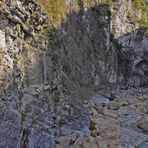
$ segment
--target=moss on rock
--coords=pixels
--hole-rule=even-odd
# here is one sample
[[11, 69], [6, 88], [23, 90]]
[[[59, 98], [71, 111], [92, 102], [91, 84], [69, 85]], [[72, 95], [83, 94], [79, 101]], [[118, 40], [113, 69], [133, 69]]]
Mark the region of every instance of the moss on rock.
[[135, 10], [136, 9], [140, 9], [142, 14], [141, 21], [140, 19], [140, 24], [145, 27], [148, 27], [148, 1], [146, 0], [132, 0], [132, 4]]
[[59, 24], [64, 16], [65, 8], [64, 1], [62, 0], [38, 0], [39, 3], [44, 7], [46, 11], [49, 15], [49, 20], [50, 18], [49, 25], [52, 26], [56, 26], [54, 25]]

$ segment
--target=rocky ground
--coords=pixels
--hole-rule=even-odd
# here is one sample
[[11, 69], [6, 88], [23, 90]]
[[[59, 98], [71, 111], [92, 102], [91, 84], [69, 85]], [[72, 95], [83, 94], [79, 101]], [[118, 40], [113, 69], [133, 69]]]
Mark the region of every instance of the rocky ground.
[[[55, 112], [51, 112], [52, 110], [48, 104], [45, 96], [46, 92], [49, 88], [44, 86], [44, 93], [41, 87], [33, 86], [26, 90], [26, 94], [19, 100], [9, 97], [9, 100], [5, 100], [5, 98], [1, 98], [0, 107], [0, 134], [0, 148], [147, 148], [148, 146], [148, 88], [142, 88], [136, 89], [132, 88], [125, 90], [119, 90], [112, 93], [112, 95], [99, 95], [102, 93], [99, 91], [91, 94], [90, 97], [82, 99], [83, 101], [80, 108], [74, 104], [77, 102], [72, 102], [76, 109], [70, 103], [68, 104], [64, 99], [59, 106], [58, 104]], [[83, 91], [82, 96], [88, 93]], [[38, 96], [37, 100], [34, 96]]]
[[147, 116], [148, 110], [148, 89], [133, 89], [118, 91], [115, 97], [112, 101], [99, 95], [96, 95], [89, 100], [84, 102], [85, 106], [89, 109], [90, 122], [90, 126], [85, 128], [85, 132], [71, 130], [71, 133], [65, 133], [61, 136], [56, 138], [56, 147], [59, 148], [116, 148], [147, 148], [148, 146], [148, 114]]

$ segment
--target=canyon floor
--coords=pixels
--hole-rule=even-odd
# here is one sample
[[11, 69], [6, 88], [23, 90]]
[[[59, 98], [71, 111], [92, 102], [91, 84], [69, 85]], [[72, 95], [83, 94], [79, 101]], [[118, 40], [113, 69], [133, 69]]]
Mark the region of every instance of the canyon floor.
[[90, 127], [86, 127], [81, 131], [77, 131], [71, 130], [71, 135], [69, 129], [68, 133], [62, 136], [56, 138], [56, 148], [69, 148], [67, 147], [75, 148], [136, 148], [134, 147], [141, 148], [148, 148], [148, 89], [140, 88], [136, 89], [132, 88], [127, 90], [121, 90], [115, 95], [113, 100], [109, 99], [111, 100], [97, 94], [89, 99], [91, 100], [84, 101], [85, 106], [89, 111], [89, 115], [91, 120]]

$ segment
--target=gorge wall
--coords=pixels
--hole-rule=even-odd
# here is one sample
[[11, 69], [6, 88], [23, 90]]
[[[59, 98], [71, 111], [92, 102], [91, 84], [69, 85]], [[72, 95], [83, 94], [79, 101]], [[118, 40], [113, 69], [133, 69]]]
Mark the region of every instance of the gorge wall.
[[[82, 101], [95, 89], [99, 88], [101, 84], [116, 83], [117, 79], [117, 57], [113, 43], [110, 40], [110, 14], [107, 6], [105, 5], [96, 6], [87, 10], [82, 6], [78, 12], [76, 12], [71, 8], [66, 20], [57, 27], [48, 28], [48, 17], [44, 10], [39, 5], [36, 1], [30, 0], [26, 1], [10, 0], [6, 0], [1, 7], [0, 29], [1, 43], [1, 87], [1, 113], [6, 113], [1, 118], [0, 128], [4, 130], [2, 131], [1, 146], [14, 147], [22, 147], [26, 145], [33, 148], [33, 145], [46, 147], [46, 143], [42, 142], [44, 136], [50, 146], [54, 145], [52, 138], [55, 134], [59, 135], [61, 123], [73, 128], [78, 130], [89, 123], [88, 117], [83, 115], [87, 112], [82, 105]], [[37, 133], [42, 134], [39, 138]]]
[[[69, 1], [65, 1], [64, 12], [59, 9], [60, 13], [63, 12], [62, 16], [56, 16], [56, 10], [53, 16], [51, 12], [48, 13], [36, 0], [6, 0], [1, 2], [0, 13], [0, 82], [0, 132], [1, 133], [0, 142], [1, 147], [23, 148], [30, 147], [28, 148], [39, 147], [50, 148], [55, 147], [55, 137], [61, 135], [62, 128], [69, 129], [87, 131], [84, 127], [89, 126], [90, 122], [87, 110], [83, 105], [86, 99], [98, 90], [102, 90], [110, 95], [110, 90], [115, 90], [118, 86], [118, 82], [132, 86], [139, 86], [148, 83], [148, 62], [147, 58], [148, 40], [146, 30], [142, 29], [133, 31], [125, 35], [129, 30], [118, 30], [119, 26], [124, 22], [117, 23], [119, 18], [115, 21], [111, 21], [112, 17], [108, 6], [97, 1], [93, 1], [90, 8], [90, 3], [81, 1], [77, 2], [73, 0]], [[113, 24], [115, 32], [115, 39], [111, 33]], [[133, 77], [134, 71], [137, 72], [138, 79]], [[127, 74], [127, 68], [130, 74]], [[128, 54], [132, 51], [132, 55]], [[122, 56], [125, 52], [125, 57]], [[127, 67], [126, 62], [129, 62]], [[130, 71], [131, 67], [133, 71]]]

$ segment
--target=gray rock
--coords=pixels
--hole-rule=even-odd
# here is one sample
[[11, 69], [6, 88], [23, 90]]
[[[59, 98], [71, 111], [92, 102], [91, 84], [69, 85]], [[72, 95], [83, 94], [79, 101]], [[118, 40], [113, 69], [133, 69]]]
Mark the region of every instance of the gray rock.
[[147, 148], [148, 147], [148, 143], [146, 143], [148, 142], [144, 143], [137, 147], [140, 148]]
[[139, 120], [140, 118], [141, 120], [142, 114], [138, 109], [135, 108], [137, 107], [133, 107], [125, 106], [126, 107], [121, 107], [119, 110], [119, 114], [118, 112], [119, 116], [119, 120], [121, 127], [127, 127], [132, 128], [136, 127], [136, 124]]
[[148, 116], [146, 115], [139, 121], [138, 126], [138, 127], [142, 129], [146, 132], [148, 132]]
[[138, 29], [134, 30], [136, 31], [131, 31], [131, 32], [124, 35], [119, 38], [118, 39], [119, 44], [122, 46], [121, 49], [122, 55], [120, 55], [122, 59], [123, 60], [119, 59], [122, 63], [119, 68], [120, 72], [124, 75], [125, 83], [130, 86], [135, 87], [147, 85], [148, 81], [148, 61], [147, 57], [148, 53], [148, 37], [146, 33], [146, 29], [142, 28]]
[[121, 131], [121, 141], [123, 148], [126, 148], [130, 145], [135, 147], [148, 140], [148, 136], [144, 134], [136, 132], [136, 131], [130, 129], [122, 128]]
[[5, 31], [4, 33], [1, 29], [0, 31], [0, 40], [1, 38], [0, 43], [0, 47], [2, 50], [3, 52], [5, 50], [6, 46]]
[[98, 94], [97, 94], [90, 99], [95, 103], [109, 103], [109, 99], [102, 96]]
[[[109, 99], [97, 94], [91, 97], [95, 90], [101, 90], [107, 96], [114, 99], [117, 86], [118, 74], [120, 66], [118, 64], [117, 49], [110, 32], [110, 12], [106, 5], [100, 5], [89, 8], [87, 2], [81, 4], [79, 11], [76, 0], [67, 0], [65, 10], [61, 12], [67, 14], [63, 20], [59, 16], [61, 23], [59, 26], [52, 27], [49, 25], [54, 18], [53, 14], [47, 14], [43, 8], [34, 0], [6, 0], [0, 10], [0, 101], [0, 147], [13, 148], [27, 147], [30, 148], [55, 148], [55, 139], [64, 135], [68, 141], [68, 144], [72, 144], [67, 134], [77, 133], [82, 137], [90, 134], [90, 124], [89, 107], [92, 101], [94, 106], [101, 104], [101, 109], [107, 109], [100, 114], [94, 107], [94, 113], [98, 119], [98, 129], [103, 126], [101, 135], [111, 138], [120, 139], [119, 135], [120, 131], [118, 130], [119, 126], [116, 122], [118, 116], [116, 111], [109, 111], [108, 108]], [[147, 82], [147, 54], [147, 37], [144, 30], [136, 30], [118, 39], [118, 43], [123, 45], [122, 50], [128, 52], [132, 50], [132, 54], [125, 59], [131, 63], [126, 67], [132, 71], [127, 79], [130, 85], [138, 85]], [[141, 118], [141, 113], [134, 108], [123, 107], [119, 111], [119, 122], [125, 126], [125, 122], [130, 129], [132, 124], [136, 124], [138, 119]], [[123, 129], [123, 145], [127, 140], [127, 145], [134, 146], [143, 143], [147, 136], [128, 129]], [[113, 104], [109, 109], [115, 109], [117, 105]], [[122, 106], [127, 105], [128, 107], [128, 102], [122, 102]], [[124, 75], [126, 71], [124, 68], [120, 75]], [[136, 79], [132, 74], [137, 71]], [[78, 138], [74, 135], [72, 142]], [[97, 142], [100, 142], [100, 137], [98, 137]], [[86, 102], [87, 106], [86, 108], [83, 102]], [[111, 124], [114, 123], [113, 130]], [[98, 135], [94, 130], [94, 135]], [[94, 140], [94, 136], [89, 138]], [[91, 145], [95, 142], [91, 141]], [[107, 105], [103, 106], [104, 102]], [[121, 22], [117, 26], [121, 25]], [[87, 100], [90, 104], [88, 105]]]

